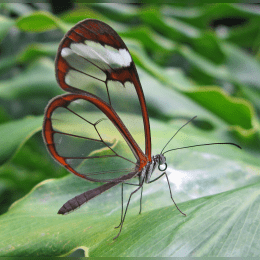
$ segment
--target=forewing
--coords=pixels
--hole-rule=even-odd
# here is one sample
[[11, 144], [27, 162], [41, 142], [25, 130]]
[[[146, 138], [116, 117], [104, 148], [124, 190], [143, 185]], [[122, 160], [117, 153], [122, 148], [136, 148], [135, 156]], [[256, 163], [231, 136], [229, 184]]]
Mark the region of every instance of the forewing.
[[[151, 161], [151, 142], [149, 120], [144, 96], [134, 63], [130, 54], [125, 44], [116, 32], [108, 25], [100, 21], [91, 19], [87, 19], [79, 23], [70, 30], [61, 41], [56, 59], [56, 74], [57, 80], [62, 89], [74, 93], [90, 93], [96, 95], [112, 107], [120, 117], [134, 139], [138, 140], [138, 144], [145, 153], [149, 161]], [[125, 113], [137, 114], [136, 118], [124, 117]], [[137, 125], [142, 124], [144, 130], [136, 133]]]
[[99, 181], [104, 182], [125, 180], [127, 174], [131, 172], [139, 172], [146, 163], [147, 159], [136, 143], [123, 123], [114, 110], [107, 104], [97, 97], [91, 94], [69, 94], [56, 97], [49, 103], [46, 109], [43, 131], [44, 139], [49, 151], [55, 159], [73, 173], [80, 177], [93, 181]]

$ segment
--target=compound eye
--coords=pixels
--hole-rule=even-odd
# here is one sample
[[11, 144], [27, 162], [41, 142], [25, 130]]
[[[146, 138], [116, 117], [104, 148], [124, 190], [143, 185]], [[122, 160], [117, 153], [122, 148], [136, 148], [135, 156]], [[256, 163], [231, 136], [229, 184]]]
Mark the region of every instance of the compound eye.
[[158, 165], [158, 169], [161, 171], [165, 171], [167, 169], [167, 165], [165, 162], [164, 164]]

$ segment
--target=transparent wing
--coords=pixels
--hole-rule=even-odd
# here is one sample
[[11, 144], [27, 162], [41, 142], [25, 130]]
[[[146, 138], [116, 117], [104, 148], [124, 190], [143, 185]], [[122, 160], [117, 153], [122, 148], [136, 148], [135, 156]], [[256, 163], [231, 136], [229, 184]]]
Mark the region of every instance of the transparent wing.
[[121, 120], [113, 109], [107, 104], [97, 97], [91, 94], [69, 94], [55, 97], [48, 105], [45, 112], [45, 117], [43, 129], [43, 136], [48, 149], [56, 161], [57, 161], [73, 173], [80, 177], [93, 181], [109, 182], [110, 181], [121, 181], [126, 179], [126, 175], [131, 172], [139, 172], [147, 162], [147, 159]]
[[[134, 139], [138, 140], [138, 144], [145, 153], [149, 161], [151, 161], [151, 142], [149, 120], [144, 96], [134, 63], [126, 46], [117, 33], [109, 26], [103, 22], [91, 19], [87, 19], [79, 23], [70, 30], [61, 41], [56, 59], [56, 74], [57, 80], [63, 90], [70, 92], [81, 94], [89, 93], [95, 95], [104, 101], [114, 109], [125, 125]], [[142, 124], [144, 130], [141, 132], [136, 132], [136, 126]], [[124, 115], [129, 113], [137, 115], [136, 117], [128, 117]]]

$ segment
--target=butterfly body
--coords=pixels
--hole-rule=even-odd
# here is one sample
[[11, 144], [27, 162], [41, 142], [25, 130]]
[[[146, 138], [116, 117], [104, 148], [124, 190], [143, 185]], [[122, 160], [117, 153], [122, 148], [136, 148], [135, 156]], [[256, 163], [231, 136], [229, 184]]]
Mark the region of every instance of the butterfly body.
[[[139, 185], [142, 185], [143, 182], [148, 183], [146, 184], [150, 183], [151, 179], [151, 177], [156, 168], [158, 167], [161, 172], [162, 171], [166, 170], [166, 158], [162, 154], [158, 154], [154, 156], [152, 156], [151, 162], [149, 162], [145, 165], [140, 173], [139, 178]], [[165, 167], [161, 170], [160, 170], [159, 166], [162, 166], [165, 165]]]

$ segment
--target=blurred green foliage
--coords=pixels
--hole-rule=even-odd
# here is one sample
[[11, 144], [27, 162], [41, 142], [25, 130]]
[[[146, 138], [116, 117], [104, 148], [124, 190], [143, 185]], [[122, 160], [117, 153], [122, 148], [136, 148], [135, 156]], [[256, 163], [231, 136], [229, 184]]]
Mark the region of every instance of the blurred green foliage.
[[[74, 4], [74, 7], [58, 15], [52, 13], [51, 4], [0, 3], [0, 133], [1, 154], [0, 183], [0, 213], [5, 213], [14, 201], [28, 194], [29, 197], [16, 206], [17, 215], [23, 212], [23, 204], [30, 203], [30, 191], [43, 180], [65, 176], [67, 171], [55, 163], [45, 149], [40, 132], [45, 107], [50, 99], [63, 92], [57, 85], [54, 74], [54, 60], [59, 42], [68, 29], [81, 20], [88, 18], [100, 19], [115, 29], [125, 42], [138, 68], [146, 99], [150, 118], [155, 120], [153, 146], [155, 150], [160, 149], [165, 141], [158, 142], [162, 130], [181, 126], [185, 120], [197, 115], [198, 119], [187, 133], [187, 139], [194, 140], [195, 144], [216, 141], [237, 143], [243, 147], [242, 154], [223, 150], [208, 153], [222, 155], [223, 159], [230, 157], [234, 170], [241, 167], [243, 173], [237, 177], [219, 174], [222, 178], [233, 179], [232, 186], [224, 188], [210, 176], [209, 192], [197, 191], [196, 198], [211, 195], [230, 190], [227, 196], [244, 196], [240, 190], [236, 193], [231, 190], [249, 185], [256, 185], [249, 191], [257, 196], [257, 186], [259, 182], [260, 131], [259, 126], [260, 104], [260, 9], [258, 5], [240, 4], [207, 4], [199, 6], [191, 6], [180, 4], [151, 5], [99, 4]], [[177, 251], [166, 246], [160, 251], [153, 249], [152, 253], [144, 253], [135, 245], [131, 251], [124, 239], [121, 248], [117, 245], [114, 250], [107, 251], [114, 246], [103, 242], [114, 236], [107, 232], [107, 236], [97, 236], [94, 242], [85, 241], [90, 248], [93, 256], [113, 256], [131, 256], [165, 256], [178, 255]], [[196, 251], [195, 242], [191, 247], [194, 251], [180, 252], [179, 255], [217, 255], [252, 256], [260, 255], [260, 248], [252, 242], [257, 242], [257, 234], [254, 241], [240, 241], [235, 248], [248, 243], [249, 249], [240, 252], [210, 249], [206, 247], [214, 245], [213, 241]], [[64, 255], [76, 248], [85, 244], [78, 240], [70, 246], [64, 247], [61, 242], [56, 249], [43, 251], [48, 239], [42, 244], [37, 244], [39, 252], [29, 246], [12, 253], [6, 246], [1, 255]], [[184, 209], [200, 207], [199, 200], [193, 203], [190, 197], [181, 193], [174, 198], [186, 201]], [[139, 237], [149, 245], [149, 238], [139, 231], [134, 238]], [[105, 229], [105, 220], [101, 218], [98, 233]], [[217, 203], [222, 197], [217, 195], [212, 198], [211, 204]], [[150, 219], [139, 220], [139, 230]], [[8, 230], [3, 235], [8, 236], [13, 228], [9, 223]], [[66, 197], [66, 188], [63, 193], [59, 190], [59, 196]], [[205, 181], [202, 175], [196, 187]], [[238, 222], [240, 216], [230, 212]], [[229, 166], [223, 162], [223, 173]], [[33, 191], [36, 198], [39, 191], [36, 187]], [[250, 226], [251, 237], [254, 237], [254, 229]], [[217, 235], [215, 240], [221, 243], [221, 236]], [[253, 209], [259, 206], [259, 202], [251, 205]], [[188, 185], [195, 185], [192, 177]], [[106, 230], [111, 230], [113, 217], [110, 224]], [[181, 146], [187, 141], [182, 142], [176, 138]], [[8, 213], [3, 215], [3, 219], [8, 218]], [[26, 229], [26, 234], [30, 234], [30, 228]], [[207, 196], [200, 200], [210, 200]], [[69, 183], [68, 178], [61, 181]], [[227, 225], [228, 219], [222, 221]], [[73, 188], [72, 194], [78, 191]], [[186, 187], [185, 194], [190, 191]], [[221, 213], [214, 211], [212, 215]], [[176, 242], [181, 242], [181, 236]], [[232, 209], [232, 202], [228, 207]], [[205, 162], [210, 169], [211, 165]], [[181, 228], [177, 226], [173, 230]]]

